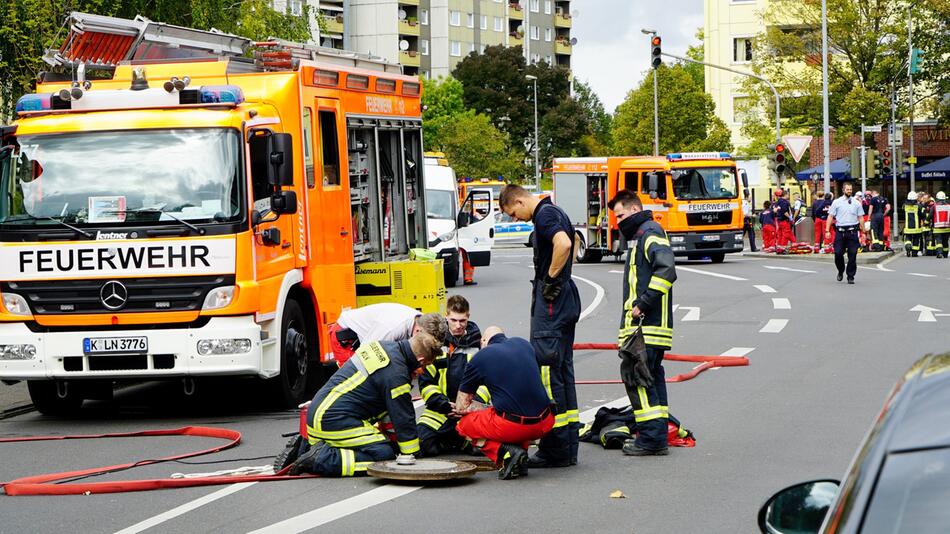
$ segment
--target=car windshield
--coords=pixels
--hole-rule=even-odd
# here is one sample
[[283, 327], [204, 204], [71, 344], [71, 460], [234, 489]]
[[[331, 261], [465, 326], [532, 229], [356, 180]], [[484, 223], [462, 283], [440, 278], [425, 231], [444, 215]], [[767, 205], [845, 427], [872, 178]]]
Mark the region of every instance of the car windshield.
[[712, 168], [701, 168], [677, 169], [672, 172], [674, 194], [677, 199], [687, 200], [733, 199], [738, 197], [738, 183], [734, 167], [714, 167]]
[[242, 214], [240, 137], [236, 129], [175, 129], [171, 130], [120, 131], [18, 136], [16, 150], [0, 164], [0, 185], [4, 194], [0, 198], [0, 226], [5, 228], [54, 224], [58, 221], [79, 225], [90, 224], [116, 226], [127, 222], [142, 223], [188, 221], [199, 222], [227, 222], [240, 220]]
[[445, 219], [454, 220], [456, 212], [455, 204], [456, 200], [456, 195], [454, 191], [426, 189], [426, 201], [427, 217], [433, 219]]
[[862, 532], [872, 533], [915, 532], [945, 532], [950, 520], [950, 510], [946, 505], [950, 500], [950, 447], [888, 455], [874, 490], [874, 494], [865, 519]]

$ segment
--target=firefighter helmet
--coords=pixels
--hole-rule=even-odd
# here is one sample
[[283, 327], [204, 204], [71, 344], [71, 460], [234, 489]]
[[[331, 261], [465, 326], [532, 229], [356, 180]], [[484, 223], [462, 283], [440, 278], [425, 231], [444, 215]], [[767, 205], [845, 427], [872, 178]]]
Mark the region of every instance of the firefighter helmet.
[[943, 191], [938, 191], [936, 194], [936, 199], [939, 201], [945, 201], [947, 197], [946, 193]]
[[909, 191], [907, 195], [907, 200], [916, 200], [917, 196], [917, 194], [913, 191]]

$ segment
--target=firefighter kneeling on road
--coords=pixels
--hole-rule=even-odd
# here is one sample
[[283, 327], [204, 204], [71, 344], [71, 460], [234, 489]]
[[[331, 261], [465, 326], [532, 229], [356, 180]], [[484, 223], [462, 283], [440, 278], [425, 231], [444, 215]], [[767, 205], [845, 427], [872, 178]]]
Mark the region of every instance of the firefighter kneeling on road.
[[[361, 347], [329, 380], [317, 393], [308, 408], [307, 419], [308, 444], [290, 448], [280, 455], [275, 465], [276, 470], [291, 464], [290, 475], [309, 473], [332, 477], [363, 475], [372, 462], [395, 459], [397, 454], [417, 454], [420, 449], [413, 404], [410, 397], [411, 382], [422, 366], [430, 364], [441, 351], [447, 329], [444, 318], [436, 314], [427, 314], [419, 318], [421, 329], [408, 340], [395, 342], [372, 342]], [[374, 425], [387, 414], [391, 418], [397, 442], [393, 443]]]
[[[468, 439], [499, 467], [499, 479], [507, 480], [525, 476], [529, 465], [527, 451], [530, 442], [540, 438], [551, 431], [555, 423], [552, 403], [541, 379], [533, 346], [526, 340], [519, 338], [507, 338], [499, 327], [493, 326], [486, 329], [481, 342], [483, 348], [468, 362], [455, 403], [455, 414], [462, 416], [457, 425], [458, 433]], [[486, 386], [494, 404], [489, 408], [472, 410], [472, 402], [476, 392], [482, 386]]]
[[652, 219], [652, 211], [644, 210], [638, 195], [628, 190], [620, 190], [609, 203], [609, 208], [614, 211], [624, 239], [636, 242], [629, 252], [624, 274], [622, 323], [618, 338], [621, 360], [621, 376], [630, 399], [638, 432], [636, 440], [628, 440], [623, 447], [623, 454], [633, 456], [668, 455], [668, 437], [667, 432], [669, 413], [665, 374], [662, 364], [664, 352], [672, 346], [672, 286], [676, 279], [675, 260], [665, 231]]
[[[481, 334], [478, 326], [470, 320], [470, 306], [467, 300], [459, 295], [454, 295], [447, 300], [448, 334], [446, 338], [443, 353], [430, 365], [426, 366], [419, 377], [419, 387], [426, 406], [419, 420], [418, 431], [421, 447], [420, 455], [429, 457], [452, 452], [472, 452], [471, 443], [461, 437], [456, 430], [457, 417], [453, 413], [455, 406], [454, 402], [468, 362], [480, 348]], [[486, 387], [481, 386], [476, 393], [477, 400], [484, 404], [489, 404], [491, 398]]]

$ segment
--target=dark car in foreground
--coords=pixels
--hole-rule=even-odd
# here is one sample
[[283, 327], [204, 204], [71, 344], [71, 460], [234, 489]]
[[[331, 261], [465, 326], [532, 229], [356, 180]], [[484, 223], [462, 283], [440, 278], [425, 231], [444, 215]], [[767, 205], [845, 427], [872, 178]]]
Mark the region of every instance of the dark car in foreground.
[[950, 353], [925, 356], [916, 362], [895, 385], [874, 424], [853, 460], [843, 484], [833, 480], [816, 480], [790, 486], [773, 495], [761, 508], [758, 517], [759, 528], [765, 533], [835, 533], [950, 533]]

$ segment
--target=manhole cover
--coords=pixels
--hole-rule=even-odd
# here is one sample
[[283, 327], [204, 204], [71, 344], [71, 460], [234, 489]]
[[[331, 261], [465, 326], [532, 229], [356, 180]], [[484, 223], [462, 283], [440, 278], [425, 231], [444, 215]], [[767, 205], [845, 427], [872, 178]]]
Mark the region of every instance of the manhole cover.
[[418, 459], [413, 465], [400, 465], [394, 460], [377, 462], [368, 467], [368, 474], [375, 477], [387, 479], [415, 481], [438, 480], [449, 480], [469, 477], [475, 474], [478, 469], [475, 464], [464, 461], [429, 459]]

